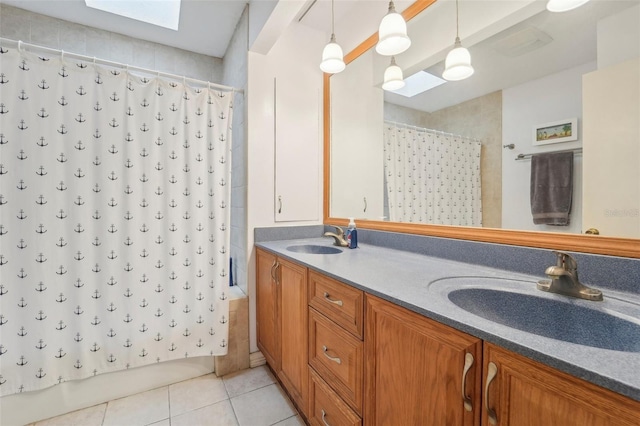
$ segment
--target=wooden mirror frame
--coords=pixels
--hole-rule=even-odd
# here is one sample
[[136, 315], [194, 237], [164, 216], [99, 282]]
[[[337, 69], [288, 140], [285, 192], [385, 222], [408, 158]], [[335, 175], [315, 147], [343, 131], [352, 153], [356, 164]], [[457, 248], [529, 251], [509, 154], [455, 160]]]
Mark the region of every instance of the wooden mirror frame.
[[[438, 225], [363, 220], [358, 222], [359, 228], [466, 240], [578, 252], [636, 258], [640, 258], [640, 240], [636, 239], [577, 234], [511, 230], [491, 228], [479, 228]], [[348, 219], [330, 217], [330, 166], [331, 142], [330, 73], [323, 76], [324, 81], [323, 96], [324, 186], [323, 194], [324, 202], [323, 209], [324, 225], [348, 226]], [[344, 57], [345, 63], [348, 64], [373, 47], [378, 41], [377, 31]], [[418, 0], [401, 13], [407, 22], [433, 4], [437, 0]]]

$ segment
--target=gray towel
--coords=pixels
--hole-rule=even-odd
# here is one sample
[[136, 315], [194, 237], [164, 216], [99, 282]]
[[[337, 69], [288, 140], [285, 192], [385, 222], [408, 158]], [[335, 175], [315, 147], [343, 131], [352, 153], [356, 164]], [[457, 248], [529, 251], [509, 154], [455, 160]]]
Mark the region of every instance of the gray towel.
[[568, 152], [549, 153], [533, 155], [531, 161], [531, 173], [530, 196], [531, 208], [534, 224], [561, 225], [566, 227], [569, 223], [569, 216], [571, 209], [572, 201], [573, 179], [572, 175], [573, 169], [573, 151]]

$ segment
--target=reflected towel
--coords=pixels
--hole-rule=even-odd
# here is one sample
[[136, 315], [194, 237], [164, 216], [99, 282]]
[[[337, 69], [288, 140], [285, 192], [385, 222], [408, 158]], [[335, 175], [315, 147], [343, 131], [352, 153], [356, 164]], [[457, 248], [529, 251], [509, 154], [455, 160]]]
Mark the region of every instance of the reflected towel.
[[531, 208], [534, 224], [542, 224], [567, 226], [569, 222], [569, 215], [571, 210], [573, 185], [573, 151], [568, 152], [550, 153], [533, 155], [531, 161], [531, 173], [530, 196]]

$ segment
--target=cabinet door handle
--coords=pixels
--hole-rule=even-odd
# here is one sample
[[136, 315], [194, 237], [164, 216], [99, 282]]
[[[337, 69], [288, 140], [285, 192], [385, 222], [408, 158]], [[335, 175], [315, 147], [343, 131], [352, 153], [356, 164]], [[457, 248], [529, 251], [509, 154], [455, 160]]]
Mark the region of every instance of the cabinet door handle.
[[278, 277], [277, 274], [277, 270], [280, 266], [279, 261], [278, 263], [276, 259], [274, 262], [274, 263], [271, 268], [271, 277], [274, 281], [277, 286], [279, 283]]
[[282, 198], [281, 196], [278, 196], [278, 214], [281, 214], [283, 205]]
[[331, 299], [329, 293], [325, 292], [324, 293], [324, 298], [329, 302], [335, 304], [339, 306], [343, 306], [343, 301], [341, 300], [337, 300]]
[[333, 357], [327, 354], [328, 348], [325, 346], [323, 346], [323, 352], [325, 356], [326, 357], [330, 360], [337, 363], [337, 364], [341, 364], [341, 359], [338, 357]]
[[490, 385], [496, 376], [498, 371], [496, 364], [491, 361], [488, 365], [488, 369], [487, 376], [484, 393], [485, 403], [485, 408], [487, 413], [489, 424], [493, 426], [497, 425], [497, 417], [496, 413], [493, 409], [489, 407], [489, 389]]
[[365, 196], [364, 199], [364, 211], [362, 211], [366, 213], [367, 209], [367, 200]]
[[474, 356], [470, 353], [465, 353], [465, 360], [462, 377], [462, 397], [465, 410], [471, 412], [473, 408], [472, 405], [472, 399], [466, 395], [466, 379], [468, 372], [472, 366], [474, 362]]
[[326, 413], [323, 408], [321, 411], [322, 416], [322, 420], [325, 426], [330, 426], [330, 424], [325, 420], [326, 414]]

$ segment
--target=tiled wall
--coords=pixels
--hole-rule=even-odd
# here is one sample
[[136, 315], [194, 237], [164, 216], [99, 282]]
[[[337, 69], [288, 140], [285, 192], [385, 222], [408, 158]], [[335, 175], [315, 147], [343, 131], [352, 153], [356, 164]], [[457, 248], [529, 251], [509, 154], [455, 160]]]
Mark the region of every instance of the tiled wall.
[[247, 149], [246, 136], [247, 132], [246, 113], [246, 97], [248, 62], [249, 9], [246, 7], [239, 21], [224, 58], [222, 77], [223, 84], [244, 89], [246, 94], [236, 93], [234, 99], [233, 124], [232, 160], [231, 217], [231, 254], [233, 261], [234, 284], [238, 286], [248, 295], [247, 280], [247, 262], [248, 250], [246, 201], [247, 197]]
[[0, 36], [6, 38], [89, 56], [144, 68], [212, 82], [221, 82], [223, 63], [222, 59], [195, 53], [114, 33], [34, 13], [6, 5], [0, 4]]

